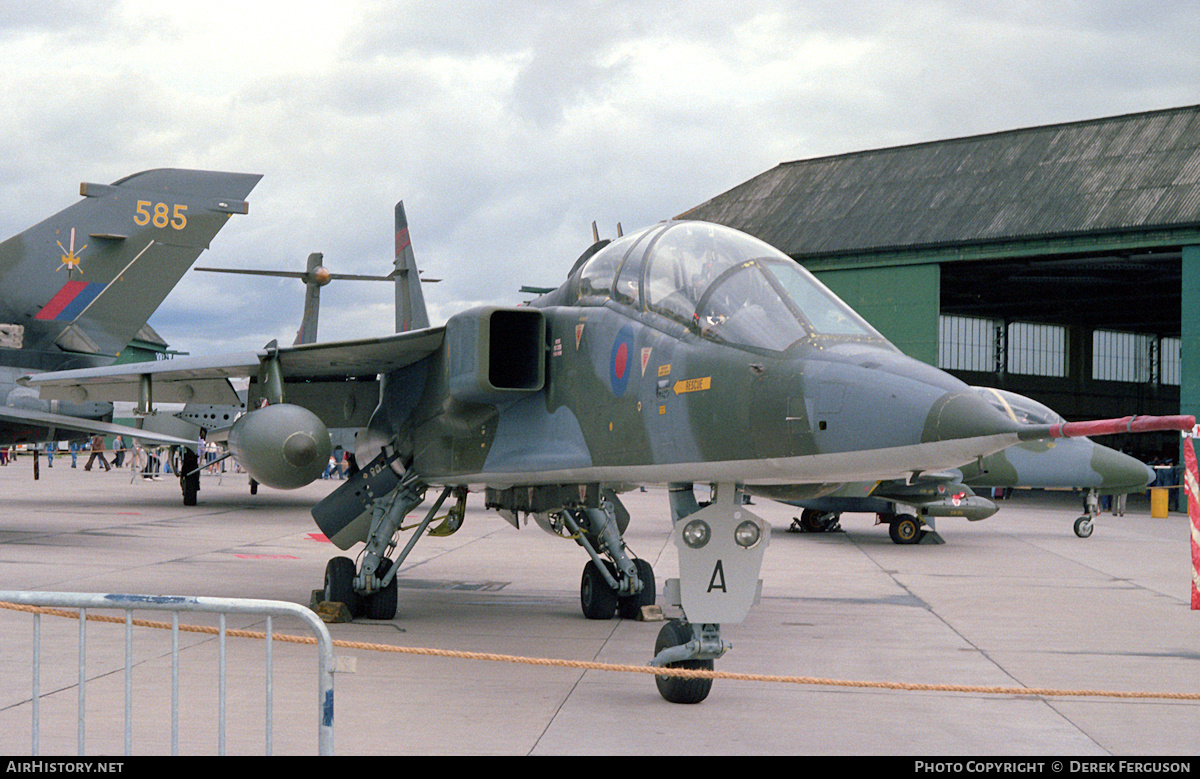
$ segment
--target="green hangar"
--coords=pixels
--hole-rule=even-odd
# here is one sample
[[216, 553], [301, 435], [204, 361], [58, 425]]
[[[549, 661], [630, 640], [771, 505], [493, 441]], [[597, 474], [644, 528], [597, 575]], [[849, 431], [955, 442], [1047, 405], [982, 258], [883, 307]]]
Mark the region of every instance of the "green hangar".
[[[968, 383], [1008, 389], [1040, 400], [1070, 420], [1140, 414], [1200, 414], [1200, 105], [789, 162], [780, 165], [680, 215], [732, 226], [769, 242], [809, 269], [906, 353], [954, 373]], [[1164, 434], [1106, 441], [1146, 460], [1177, 456], [1178, 441]]]

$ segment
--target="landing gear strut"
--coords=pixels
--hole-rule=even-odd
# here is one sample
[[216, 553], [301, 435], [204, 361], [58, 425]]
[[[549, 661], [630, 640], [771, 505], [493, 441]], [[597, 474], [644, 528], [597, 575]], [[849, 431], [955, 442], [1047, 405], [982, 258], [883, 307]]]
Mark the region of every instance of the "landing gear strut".
[[[690, 484], [672, 484], [669, 490], [674, 524], [673, 539], [679, 551], [680, 578], [668, 580], [663, 592], [666, 600], [682, 609], [685, 619], [669, 621], [660, 631], [651, 665], [663, 668], [712, 669], [714, 661], [732, 647], [721, 638], [720, 625], [740, 622], [758, 598], [761, 584], [758, 578], [764, 553], [770, 537], [770, 526], [745, 507], [739, 485], [724, 483], [715, 486], [712, 502], [700, 510]], [[698, 703], [709, 695], [712, 679], [656, 676], [656, 684], [662, 697], [672, 703]]]
[[365, 616], [371, 619], [389, 620], [394, 618], [397, 610], [397, 571], [453, 491], [458, 501], [446, 517], [446, 523], [435, 530], [438, 535], [447, 535], [458, 529], [465, 514], [466, 489], [446, 486], [395, 559], [391, 556], [398, 543], [402, 519], [424, 500], [427, 485], [410, 471], [399, 474], [391, 468], [387, 456], [381, 455], [366, 469], [359, 471], [314, 509], [313, 513], [318, 525], [333, 542], [344, 550], [361, 541], [366, 544], [358, 566], [349, 557], [337, 557], [329, 561], [325, 573], [324, 600], [343, 603], [352, 617]]
[[589, 619], [601, 620], [610, 619], [617, 615], [624, 619], [638, 619], [643, 606], [654, 605], [656, 598], [656, 586], [652, 566], [647, 560], [629, 557], [616, 516], [616, 507], [611, 499], [601, 500], [601, 507], [567, 508], [557, 513], [551, 522], [561, 524], [587, 552], [591, 558], [585, 566], [581, 580], [580, 597], [583, 614]]

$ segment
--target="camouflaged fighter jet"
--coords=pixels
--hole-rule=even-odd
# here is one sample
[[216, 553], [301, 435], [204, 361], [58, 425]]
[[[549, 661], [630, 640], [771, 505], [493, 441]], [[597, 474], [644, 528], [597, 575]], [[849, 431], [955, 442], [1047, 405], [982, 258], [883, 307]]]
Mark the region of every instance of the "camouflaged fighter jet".
[[[111, 365], [233, 213], [247, 213], [245, 198], [261, 177], [257, 175], [171, 169], [159, 169], [135, 174], [108, 185], [81, 183], [83, 200], [0, 244], [0, 348], [0, 445], [74, 439], [90, 433], [129, 434], [132, 429], [110, 424], [113, 404], [104, 402], [38, 399], [36, 392], [16, 385], [17, 378], [31, 372]], [[171, 438], [143, 437], [178, 443]]]
[[[1154, 478], [1153, 470], [1134, 458], [1083, 437], [1060, 440], [1026, 441], [955, 469], [936, 473], [925, 473], [914, 479], [846, 484], [831, 494], [810, 500], [791, 502], [805, 509], [790, 529], [807, 532], [826, 532], [837, 527], [842, 513], [873, 513], [888, 527], [891, 539], [898, 544], [913, 544], [930, 541], [942, 543], [934, 522], [941, 517], [962, 517], [975, 522], [991, 516], [999, 509], [991, 500], [976, 495], [972, 488], [1012, 487], [1031, 488], [1066, 488], [1087, 490], [1090, 499], [1084, 505], [1090, 512], [1075, 521], [1075, 534], [1086, 539], [1092, 533], [1096, 494], [1123, 494], [1144, 490]], [[1065, 423], [1062, 417], [1044, 405], [1017, 393], [985, 387], [971, 388], [1016, 423], [1041, 425]]]
[[[664, 583], [665, 600], [681, 608], [685, 619], [668, 621], [659, 633], [652, 663], [661, 668], [709, 668], [728, 648], [719, 626], [742, 621], [760, 591], [759, 572], [772, 529], [741, 500], [746, 492], [796, 500], [827, 494], [843, 483], [896, 478], [962, 465], [1021, 441], [1094, 433], [1095, 426], [1020, 425], [950, 375], [903, 355], [810, 274], [773, 247], [735, 230], [701, 222], [667, 222], [593, 246], [576, 262], [563, 286], [520, 307], [478, 307], [453, 316], [443, 326], [429, 327], [401, 206], [397, 205], [397, 334], [383, 337], [287, 347], [271, 344], [261, 352], [37, 376], [29, 380], [45, 392], [132, 398], [160, 388], [213, 400], [227, 376], [251, 376], [249, 410], [230, 429], [229, 446], [243, 466], [262, 483], [287, 489], [318, 479], [329, 455], [328, 427], [365, 426], [356, 453], [364, 468], [312, 509], [319, 528], [342, 550], [363, 543], [358, 565], [350, 557], [334, 557], [326, 567], [324, 596], [368, 617], [390, 619], [397, 609], [395, 574], [448, 498], [455, 498], [442, 533], [461, 525], [469, 492], [484, 492], [484, 502], [518, 527], [519, 515], [533, 515], [541, 529], [579, 542], [589, 555], [579, 587], [586, 617], [634, 616], [657, 598], [651, 565], [629, 557], [621, 535], [630, 520], [618, 492], [635, 484], [668, 484], [681, 577]], [[674, 702], [698, 702], [708, 695], [712, 678], [655, 675], [660, 694]], [[436, 487], [437, 497], [398, 556], [400, 521]], [[1119, 420], [1132, 430], [1191, 427], [1193, 418]], [[695, 481], [714, 485], [713, 501], [701, 509], [691, 489]]]

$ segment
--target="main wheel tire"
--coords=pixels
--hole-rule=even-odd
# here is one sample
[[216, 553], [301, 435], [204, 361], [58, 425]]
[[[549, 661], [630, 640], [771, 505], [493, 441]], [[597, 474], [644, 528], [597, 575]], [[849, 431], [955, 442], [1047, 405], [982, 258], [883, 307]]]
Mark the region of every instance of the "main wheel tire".
[[590, 559], [585, 566], [582, 576], [580, 594], [582, 610], [586, 618], [596, 620], [605, 620], [613, 618], [618, 605], [618, 595], [609, 584], [594, 561]]
[[[668, 702], [686, 704], [694, 704], [703, 701], [710, 693], [713, 680], [709, 678], [692, 678], [665, 676], [655, 676], [656, 685], [661, 696]], [[658, 635], [655, 646], [655, 655], [669, 647], [683, 645], [692, 639], [692, 632], [689, 625], [678, 620], [672, 620], [664, 624]], [[692, 659], [668, 664], [667, 668], [714, 670], [714, 660]]]
[[833, 515], [812, 509], [806, 509], [802, 511], [800, 519], [800, 524], [804, 531], [814, 533], [826, 532], [833, 523]]
[[180, 481], [183, 497], [183, 506], [197, 506], [197, 496], [200, 486], [199, 462], [197, 454], [190, 449], [185, 448], [181, 456]]
[[[375, 620], [391, 620], [395, 618], [397, 612], [398, 598], [398, 579], [394, 577], [388, 586], [371, 594], [365, 598], [365, 617]], [[388, 558], [382, 558], [375, 574], [379, 579], [383, 579], [392, 567], [393, 561]]]
[[919, 543], [923, 535], [920, 520], [913, 516], [901, 515], [889, 524], [889, 534], [894, 544], [907, 545]]
[[1081, 516], [1074, 522], [1074, 533], [1080, 538], [1087, 538], [1091, 536], [1094, 529], [1094, 525], [1092, 519], [1088, 516]]
[[352, 617], [360, 615], [362, 611], [362, 598], [354, 589], [353, 583], [356, 573], [354, 561], [346, 557], [336, 557], [329, 560], [325, 571], [324, 596], [326, 601], [343, 603], [349, 611]]
[[636, 568], [638, 577], [643, 585], [642, 590], [635, 595], [620, 597], [618, 605], [619, 616], [623, 619], [636, 619], [640, 616], [642, 607], [655, 604], [656, 598], [656, 585], [652, 567], [649, 562], [639, 558], [633, 561]]

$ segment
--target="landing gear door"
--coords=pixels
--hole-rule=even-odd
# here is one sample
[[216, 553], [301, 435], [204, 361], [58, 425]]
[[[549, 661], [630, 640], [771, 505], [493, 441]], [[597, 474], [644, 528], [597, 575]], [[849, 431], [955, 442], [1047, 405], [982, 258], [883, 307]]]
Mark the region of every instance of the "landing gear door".
[[339, 548], [345, 550], [357, 543], [366, 540], [369, 533], [372, 516], [371, 509], [374, 501], [385, 496], [394, 490], [401, 479], [389, 463], [398, 456], [381, 453], [365, 467], [361, 469], [314, 507], [311, 512], [316, 523], [325, 536]]
[[682, 607], [688, 621], [694, 624], [708, 623], [729, 624], [741, 622], [757, 600], [761, 589], [760, 573], [763, 557], [770, 538], [771, 526], [742, 505], [742, 492], [730, 484], [721, 484], [713, 504], [676, 522], [673, 531], [673, 539], [679, 551], [678, 605]]

